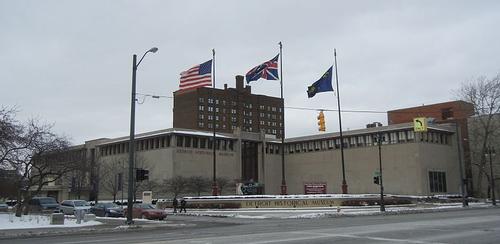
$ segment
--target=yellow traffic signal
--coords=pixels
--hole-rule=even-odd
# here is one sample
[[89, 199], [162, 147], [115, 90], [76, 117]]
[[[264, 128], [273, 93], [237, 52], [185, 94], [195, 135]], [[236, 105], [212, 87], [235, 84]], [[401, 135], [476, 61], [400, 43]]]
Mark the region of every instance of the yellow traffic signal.
[[318, 130], [320, 131], [324, 131], [322, 132], [326, 131], [325, 121], [325, 117], [324, 116], [323, 111], [320, 111], [319, 115], [317, 116], [318, 122], [318, 127], [319, 125]]

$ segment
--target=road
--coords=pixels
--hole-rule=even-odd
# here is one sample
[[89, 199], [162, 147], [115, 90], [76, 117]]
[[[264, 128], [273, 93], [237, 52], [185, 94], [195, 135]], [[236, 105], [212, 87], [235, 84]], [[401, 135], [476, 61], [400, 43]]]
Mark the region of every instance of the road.
[[500, 243], [500, 208], [483, 209], [415, 214], [377, 216], [369, 216], [305, 219], [245, 219], [183, 216], [169, 216], [172, 222], [189, 224], [182, 227], [167, 227], [160, 229], [145, 229], [140, 231], [128, 232], [74, 235], [8, 240], [2, 240], [0, 243], [53, 243], [76, 244], [99, 243], [146, 243], [150, 244], [169, 243], [251, 243], [255, 244], [272, 243], [415, 243]]

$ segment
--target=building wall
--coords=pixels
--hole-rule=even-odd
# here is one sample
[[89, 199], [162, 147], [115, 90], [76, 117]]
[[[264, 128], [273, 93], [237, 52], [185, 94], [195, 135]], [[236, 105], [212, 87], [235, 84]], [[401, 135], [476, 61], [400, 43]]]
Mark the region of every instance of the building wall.
[[[238, 128], [244, 131], [259, 133], [261, 130], [265, 130], [267, 134], [272, 134], [281, 139], [283, 125], [282, 124], [283, 114], [282, 110], [283, 100], [279, 98], [261, 95], [251, 94], [251, 86], [244, 87], [244, 76], [236, 76], [236, 88], [228, 88], [226, 84], [224, 89], [216, 89], [208, 87], [203, 87], [190, 90], [182, 90], [174, 92], [174, 101], [173, 126], [176, 128], [181, 128], [211, 131], [214, 125], [217, 132], [232, 133]], [[209, 108], [216, 110], [209, 112]]]
[[474, 182], [472, 170], [471, 151], [469, 141], [469, 132], [467, 119], [474, 114], [474, 108], [472, 104], [464, 101], [458, 100], [459, 101], [454, 101], [428, 105], [424, 105], [415, 107], [400, 109], [389, 111], [387, 113], [389, 125], [403, 123], [412, 122], [414, 117], [427, 117], [434, 118], [436, 123], [440, 124], [449, 123], [458, 123], [460, 130], [460, 140], [462, 144], [462, 148], [465, 176], [467, 180], [467, 191], [471, 196], [474, 186]]

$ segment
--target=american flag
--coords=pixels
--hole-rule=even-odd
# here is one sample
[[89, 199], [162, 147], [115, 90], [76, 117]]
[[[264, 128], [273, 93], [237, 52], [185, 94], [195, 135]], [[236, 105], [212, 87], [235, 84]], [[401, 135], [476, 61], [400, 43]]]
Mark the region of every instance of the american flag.
[[212, 60], [209, 61], [193, 67], [185, 71], [181, 72], [180, 84], [179, 85], [179, 90], [183, 90], [212, 85], [211, 76], [212, 64]]
[[249, 71], [247, 72], [246, 76], [247, 84], [248, 82], [257, 80], [261, 78], [268, 80], [277, 80], [279, 79], [278, 72], [278, 60], [279, 54], [272, 59], [262, 64], [255, 67]]

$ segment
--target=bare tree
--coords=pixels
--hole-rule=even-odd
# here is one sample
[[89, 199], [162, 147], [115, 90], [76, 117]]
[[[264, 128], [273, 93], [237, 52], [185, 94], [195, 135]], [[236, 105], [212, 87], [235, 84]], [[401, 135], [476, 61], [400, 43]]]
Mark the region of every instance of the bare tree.
[[169, 192], [173, 193], [174, 194], [174, 198], [177, 198], [178, 195], [186, 191], [187, 187], [187, 182], [188, 182], [187, 178], [186, 178], [182, 176], [175, 176], [175, 177], [168, 179], [164, 180], [163, 185], [162, 183], [162, 188]]
[[125, 171], [124, 164], [125, 163], [118, 159], [108, 163], [101, 163], [99, 166], [99, 181], [101, 188], [106, 192], [113, 196], [113, 202], [116, 202], [116, 197], [119, 192], [124, 190], [128, 186], [127, 181], [128, 177]]
[[209, 178], [201, 176], [192, 176], [188, 178], [187, 179], [187, 189], [189, 192], [193, 192], [197, 194], [197, 196], [200, 196], [202, 192], [207, 192], [210, 188], [211, 182]]
[[490, 79], [484, 77], [480, 77], [467, 83], [462, 84], [462, 87], [458, 90], [457, 94], [459, 98], [473, 104], [475, 112], [475, 116], [471, 120], [469, 124], [469, 131], [471, 155], [471, 163], [477, 170], [477, 182], [475, 182], [475, 190], [474, 195], [479, 196], [484, 196], [483, 185], [483, 177], [490, 178], [487, 168], [488, 164], [485, 155], [487, 147], [495, 144], [494, 142], [500, 133], [499, 113], [500, 111], [500, 74], [497, 75]]
[[224, 177], [217, 177], [216, 179], [217, 185], [219, 189], [221, 195], [223, 194], [223, 190], [229, 185], [230, 181], [228, 178]]

